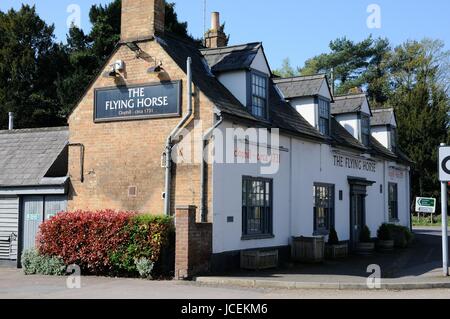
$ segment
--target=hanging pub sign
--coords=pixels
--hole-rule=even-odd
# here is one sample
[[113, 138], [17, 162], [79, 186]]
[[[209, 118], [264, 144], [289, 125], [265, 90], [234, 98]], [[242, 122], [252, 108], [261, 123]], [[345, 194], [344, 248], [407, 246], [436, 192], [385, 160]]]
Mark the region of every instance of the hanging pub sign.
[[126, 86], [96, 89], [94, 103], [94, 122], [100, 122], [120, 121], [145, 119], [152, 118], [158, 118], [177, 117], [181, 115], [181, 81], [133, 86]]

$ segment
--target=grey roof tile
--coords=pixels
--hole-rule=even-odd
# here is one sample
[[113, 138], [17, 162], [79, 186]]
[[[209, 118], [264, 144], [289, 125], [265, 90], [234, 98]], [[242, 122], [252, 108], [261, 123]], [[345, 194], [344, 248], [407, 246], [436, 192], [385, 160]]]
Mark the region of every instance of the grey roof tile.
[[31, 129], [7, 131], [0, 131], [0, 186], [34, 186], [38, 185], [56, 159], [67, 145], [69, 136], [67, 126], [60, 128], [51, 128]]
[[318, 75], [310, 76], [306, 76], [287, 78], [282, 78], [274, 79], [275, 83], [286, 99], [290, 99], [294, 98], [315, 96], [319, 95], [322, 86], [324, 81], [326, 81], [326, 74], [320, 74]]
[[261, 47], [261, 43], [251, 43], [247, 44], [213, 49], [205, 49], [200, 51], [204, 57], [207, 63], [213, 72], [221, 72], [237, 70], [250, 68], [250, 67], [258, 52]]
[[361, 111], [363, 103], [367, 98], [365, 94], [353, 94], [355, 95], [335, 96], [334, 99], [334, 103], [331, 104], [331, 113], [334, 115], [352, 113]]
[[374, 126], [380, 126], [387, 125], [391, 124], [392, 117], [394, 117], [394, 110], [391, 108], [385, 108], [381, 109], [373, 109], [372, 112], [373, 115], [371, 119], [371, 125]]

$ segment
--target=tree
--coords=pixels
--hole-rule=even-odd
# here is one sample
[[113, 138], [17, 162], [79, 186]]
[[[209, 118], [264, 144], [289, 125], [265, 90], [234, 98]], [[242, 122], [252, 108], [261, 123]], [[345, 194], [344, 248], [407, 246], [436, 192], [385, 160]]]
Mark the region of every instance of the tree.
[[277, 76], [284, 78], [299, 76], [300, 74], [299, 70], [294, 69], [291, 65], [290, 60], [289, 58], [285, 58], [282, 63], [282, 67], [279, 69], [273, 71], [273, 73]]
[[28, 127], [61, 125], [66, 121], [59, 113], [60, 106], [55, 89], [55, 79], [65, 74], [64, 66], [67, 61], [64, 52], [59, 45], [54, 42], [54, 26], [46, 24], [37, 14], [34, 6], [23, 5], [18, 11], [12, 9], [5, 13], [0, 13], [0, 122], [0, 128], [5, 129], [7, 125], [7, 112], [15, 112], [17, 127]]
[[450, 110], [449, 97], [446, 92], [446, 87], [441, 80], [446, 71], [441, 69], [440, 58], [447, 55], [442, 46], [437, 51], [437, 42], [426, 39], [420, 42], [409, 41], [396, 48], [392, 56], [391, 67], [391, 77], [393, 93], [388, 102], [396, 109], [399, 125], [399, 145], [414, 162], [413, 179], [413, 195], [418, 196], [428, 196], [439, 197], [439, 185], [437, 177], [437, 145], [448, 140], [449, 136], [448, 126], [449, 122], [448, 114]]
[[[106, 5], [92, 5], [89, 16], [92, 28], [91, 32], [87, 35], [81, 30], [73, 25], [67, 37], [67, 46], [64, 48], [69, 56], [69, 64], [67, 67], [70, 71], [68, 76], [58, 79], [57, 90], [60, 101], [63, 106], [61, 112], [66, 115], [74, 108], [78, 99], [86, 89], [89, 84], [98, 73], [105, 62], [113, 51], [120, 39], [121, 15], [121, 0], [116, 0]], [[180, 22], [176, 13], [174, 3], [166, 3], [165, 24], [166, 31], [193, 43], [197, 46], [201, 45], [202, 41], [194, 38], [189, 34], [187, 29], [188, 25], [186, 22]]]

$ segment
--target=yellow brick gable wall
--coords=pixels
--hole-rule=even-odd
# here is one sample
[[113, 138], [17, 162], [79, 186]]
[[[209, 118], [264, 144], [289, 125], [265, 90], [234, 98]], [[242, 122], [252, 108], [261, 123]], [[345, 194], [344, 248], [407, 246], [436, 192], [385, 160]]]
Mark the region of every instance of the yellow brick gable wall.
[[[164, 206], [163, 198], [165, 169], [161, 167], [161, 156], [164, 150], [166, 139], [182, 118], [156, 119], [106, 123], [93, 123], [94, 103], [94, 89], [122, 85], [132, 85], [182, 80], [182, 109], [183, 115], [187, 113], [186, 75], [155, 40], [139, 44], [147, 57], [138, 60], [134, 53], [124, 45], [110, 59], [110, 64], [117, 60], [125, 60], [126, 70], [122, 73], [123, 78], [117, 80], [100, 76], [89, 89], [69, 118], [70, 143], [82, 143], [85, 147], [84, 172], [85, 179], [82, 184], [80, 177], [80, 150], [76, 147], [70, 147], [69, 158], [69, 172], [71, 183], [68, 206], [69, 211], [84, 209], [96, 210], [101, 209], [130, 210], [143, 213], [162, 214]], [[193, 205], [200, 206], [200, 164], [175, 164], [172, 188], [172, 210], [174, 213], [176, 205]], [[194, 119], [203, 121], [203, 129], [206, 130], [213, 125], [213, 105], [205, 96], [194, 87]], [[155, 64], [154, 59], [163, 63], [164, 73], [157, 75], [149, 75], [146, 70]], [[211, 216], [212, 189], [208, 186], [207, 195], [209, 215]], [[128, 190], [131, 185], [137, 187], [137, 197], [129, 197]], [[209, 165], [208, 170], [208, 184], [210, 187], [212, 173]], [[186, 128], [190, 130], [194, 127], [193, 120]], [[102, 72], [110, 70], [109, 65]]]

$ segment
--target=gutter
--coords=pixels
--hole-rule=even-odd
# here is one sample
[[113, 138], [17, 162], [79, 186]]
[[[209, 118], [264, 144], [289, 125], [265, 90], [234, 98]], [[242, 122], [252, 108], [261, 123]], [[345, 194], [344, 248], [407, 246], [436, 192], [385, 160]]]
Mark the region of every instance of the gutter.
[[181, 128], [186, 124], [193, 113], [192, 98], [192, 76], [191, 67], [192, 61], [191, 57], [188, 56], [186, 70], [187, 68], [187, 82], [188, 112], [175, 128], [173, 130], [168, 137], [166, 141], [165, 151], [163, 155], [165, 164], [165, 179], [164, 210], [166, 217], [171, 215], [171, 193], [172, 171], [171, 173], [172, 166], [172, 162], [171, 155], [173, 146], [173, 140], [176, 135]]
[[201, 183], [201, 192], [200, 194], [201, 198], [200, 203], [200, 207], [201, 219], [203, 223], [207, 223], [207, 212], [205, 200], [206, 185], [205, 178], [206, 172], [206, 168], [207, 164], [204, 158], [204, 151], [215, 129], [216, 129], [223, 123], [224, 119], [220, 113], [220, 117], [217, 123], [212, 127], [203, 135], [202, 142], [202, 159], [200, 179]]

